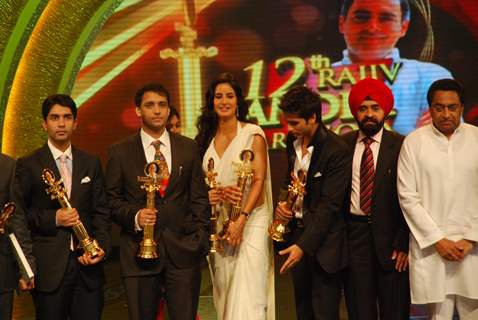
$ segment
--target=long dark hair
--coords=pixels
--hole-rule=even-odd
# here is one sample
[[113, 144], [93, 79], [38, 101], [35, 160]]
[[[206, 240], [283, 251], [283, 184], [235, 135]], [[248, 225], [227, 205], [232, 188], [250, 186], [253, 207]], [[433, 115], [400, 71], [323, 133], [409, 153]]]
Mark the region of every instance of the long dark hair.
[[234, 91], [237, 99], [237, 109], [238, 107], [237, 117], [238, 121], [247, 122], [247, 118], [249, 106], [244, 98], [242, 90], [238, 83], [230, 73], [221, 73], [209, 86], [205, 95], [206, 105], [201, 109], [202, 113], [198, 118], [196, 125], [198, 130], [198, 133], [195, 139], [199, 146], [202, 157], [203, 156], [216, 133], [218, 125], [217, 113], [214, 110], [214, 98], [217, 85], [224, 83], [226, 83], [230, 85]]

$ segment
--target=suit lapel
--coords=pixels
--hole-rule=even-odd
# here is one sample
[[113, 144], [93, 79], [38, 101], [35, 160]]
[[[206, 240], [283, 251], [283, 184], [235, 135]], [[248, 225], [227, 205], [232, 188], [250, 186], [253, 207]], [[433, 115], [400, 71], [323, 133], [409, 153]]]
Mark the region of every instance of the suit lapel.
[[77, 149], [72, 146], [72, 155], [73, 159], [72, 164], [72, 180], [70, 196], [70, 202], [73, 208], [74, 207], [78, 207], [77, 203], [78, 199], [78, 193], [77, 195], [79, 189], [82, 177], [81, 178], [82, 166], [81, 156]]
[[289, 175], [294, 169], [294, 167], [296, 158], [296, 154], [294, 145], [295, 139], [294, 140], [291, 134], [290, 139], [290, 143], [287, 144], [287, 152], [289, 168]]
[[348, 135], [347, 134], [344, 138], [345, 141], [351, 149], [353, 153], [354, 152], [357, 142], [359, 132], [360, 131], [356, 130], [354, 131]]
[[178, 152], [179, 148], [177, 138], [174, 134], [170, 134], [171, 160], [171, 164], [169, 180], [168, 184], [165, 191], [165, 196], [169, 194], [173, 189], [174, 191], [174, 186], [177, 182], [182, 170], [182, 165], [181, 152]]
[[132, 161], [132, 166], [137, 167], [135, 168], [135, 172], [139, 173], [140, 177], [144, 175], [144, 169], [147, 162], [143, 145], [139, 131], [136, 136], [133, 137], [133, 140], [130, 146], [130, 148], [131, 156], [134, 157], [134, 161]]
[[45, 144], [40, 150], [40, 163], [42, 168], [40, 172], [38, 172], [39, 179], [43, 179], [41, 177], [43, 169], [47, 169], [47, 168], [53, 171], [55, 175], [55, 179], [60, 179], [61, 177], [58, 167], [51, 151], [47, 144]]
[[326, 129], [319, 126], [316, 132], [309, 145], [313, 145], [314, 149], [312, 153], [309, 169], [307, 173], [307, 185], [310, 185], [309, 181], [310, 182], [318, 172], [320, 167], [320, 157], [323, 153], [322, 151], [325, 147], [322, 142], [325, 140], [327, 133]]
[[375, 194], [377, 188], [382, 180], [383, 176], [386, 174], [389, 162], [391, 161], [391, 154], [390, 149], [393, 147], [394, 143], [393, 139], [390, 138], [390, 133], [384, 128], [382, 138], [380, 145], [375, 174], [374, 193]]

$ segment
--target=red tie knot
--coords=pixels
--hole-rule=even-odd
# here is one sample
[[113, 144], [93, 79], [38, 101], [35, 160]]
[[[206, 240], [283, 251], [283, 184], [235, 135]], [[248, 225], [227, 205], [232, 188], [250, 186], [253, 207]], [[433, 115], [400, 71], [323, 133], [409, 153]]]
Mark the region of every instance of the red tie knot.
[[374, 141], [373, 138], [369, 137], [366, 137], [361, 140], [364, 142], [365, 146], [369, 147]]

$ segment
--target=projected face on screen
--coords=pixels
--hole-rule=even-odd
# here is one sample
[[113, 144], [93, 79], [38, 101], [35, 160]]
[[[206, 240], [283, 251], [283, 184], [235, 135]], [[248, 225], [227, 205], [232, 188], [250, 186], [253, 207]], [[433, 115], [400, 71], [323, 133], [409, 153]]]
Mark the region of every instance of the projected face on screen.
[[[408, 0], [383, 0], [379, 1], [373, 0], [351, 0], [345, 1], [344, 8], [348, 12], [342, 12], [339, 18], [339, 30], [343, 35], [346, 42], [350, 57], [354, 62], [383, 59], [389, 54], [395, 46], [398, 40], [405, 35], [408, 29], [409, 21], [407, 16], [407, 12], [402, 12], [401, 2]], [[348, 3], [353, 3], [347, 8]]]

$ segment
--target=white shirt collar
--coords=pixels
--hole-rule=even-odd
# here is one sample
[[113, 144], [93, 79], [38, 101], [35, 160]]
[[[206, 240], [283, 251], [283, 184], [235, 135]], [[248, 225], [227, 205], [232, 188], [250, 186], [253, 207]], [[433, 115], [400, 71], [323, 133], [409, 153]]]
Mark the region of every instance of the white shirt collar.
[[[293, 142], [294, 148], [296, 152], [296, 154], [302, 158], [303, 157], [302, 152], [302, 138], [298, 138]], [[310, 155], [313, 153], [314, 147], [315, 146], [311, 145], [307, 147], [308, 154]]]
[[[393, 59], [391, 60], [396, 61], [400, 60], [400, 54], [398, 48], [393, 48], [391, 52], [386, 56], [382, 59]], [[343, 51], [343, 55], [342, 64], [346, 65], [353, 64], [353, 63], [350, 58], [348, 49], [344, 50]]]
[[52, 142], [48, 139], [48, 141], [47, 143], [49, 148], [52, 153], [55, 160], [57, 160], [64, 154], [66, 155], [68, 159], [72, 160], [72, 150], [71, 143], [69, 146], [64, 152], [55, 147]]
[[[436, 135], [448, 139], [442, 132], [438, 130], [432, 122], [430, 125], [432, 128], [432, 132]], [[463, 126], [461, 122], [460, 123], [453, 133], [452, 136], [454, 136], [461, 133], [463, 130]]]
[[141, 127], [140, 134], [144, 150], [151, 146], [152, 142], [159, 140], [162, 144], [163, 145], [169, 147], [170, 145], [170, 136], [167, 130], [165, 129], [159, 139], [156, 139], [151, 136], [144, 131]]
[[[382, 127], [379, 132], [372, 136], [371, 137], [373, 141], [380, 144], [382, 139], [383, 133], [384, 128]], [[362, 141], [366, 136], [360, 129], [359, 131], [358, 138], [356, 144], [361, 143]]]

